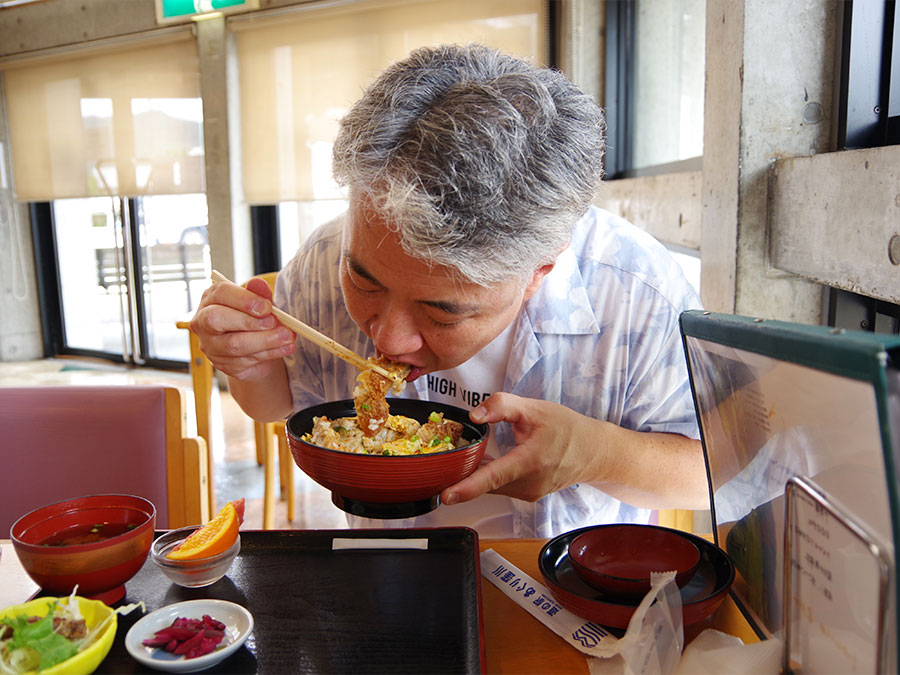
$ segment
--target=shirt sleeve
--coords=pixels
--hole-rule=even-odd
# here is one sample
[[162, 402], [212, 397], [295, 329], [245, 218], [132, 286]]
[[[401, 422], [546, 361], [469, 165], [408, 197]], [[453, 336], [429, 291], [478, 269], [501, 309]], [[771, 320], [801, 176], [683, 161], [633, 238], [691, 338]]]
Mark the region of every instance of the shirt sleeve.
[[[345, 220], [341, 217], [322, 226], [314, 232], [279, 274], [276, 284], [275, 304], [296, 318], [358, 353], [366, 354], [372, 349], [367, 339], [353, 322], [346, 310], [340, 288], [339, 271], [341, 232]], [[350, 398], [357, 373], [353, 367], [308, 340], [298, 337], [296, 352], [284, 358], [295, 411], [326, 401]]]

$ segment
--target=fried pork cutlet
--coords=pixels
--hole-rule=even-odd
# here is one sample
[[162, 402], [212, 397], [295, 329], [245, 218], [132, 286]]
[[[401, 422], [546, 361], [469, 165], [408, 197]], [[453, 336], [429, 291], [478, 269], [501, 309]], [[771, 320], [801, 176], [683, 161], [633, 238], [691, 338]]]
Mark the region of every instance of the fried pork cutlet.
[[442, 442], [448, 443], [454, 448], [460, 441], [463, 430], [463, 425], [457, 421], [444, 419], [442, 414], [433, 411], [429, 417], [429, 421], [422, 425], [417, 433], [425, 445], [435, 446]]
[[366, 436], [373, 436], [388, 422], [389, 408], [386, 398], [388, 391], [392, 390], [399, 395], [405, 387], [405, 378], [410, 370], [410, 365], [389, 361], [383, 357], [375, 358], [370, 357], [368, 361], [385, 369], [394, 376], [393, 380], [386, 378], [372, 369], [364, 371], [357, 377], [357, 385], [354, 390], [354, 405], [357, 415], [357, 424]]

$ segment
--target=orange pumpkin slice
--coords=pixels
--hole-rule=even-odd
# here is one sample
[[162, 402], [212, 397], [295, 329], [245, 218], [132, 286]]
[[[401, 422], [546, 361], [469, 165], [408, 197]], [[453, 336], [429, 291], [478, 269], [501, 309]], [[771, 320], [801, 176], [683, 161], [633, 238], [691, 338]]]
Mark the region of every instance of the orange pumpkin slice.
[[174, 550], [167, 554], [167, 558], [177, 560], [194, 560], [214, 556], [227, 550], [233, 545], [237, 538], [239, 530], [239, 516], [233, 502], [228, 502], [212, 520], [189, 536], [183, 543]]

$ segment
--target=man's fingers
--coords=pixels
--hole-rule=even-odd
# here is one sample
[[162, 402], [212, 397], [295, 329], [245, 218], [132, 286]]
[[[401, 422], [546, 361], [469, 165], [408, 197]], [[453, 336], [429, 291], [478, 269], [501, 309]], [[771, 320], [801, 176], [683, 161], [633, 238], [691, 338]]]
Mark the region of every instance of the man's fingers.
[[[262, 331], [271, 330], [278, 327], [279, 323], [273, 314], [269, 314], [258, 317], [231, 306], [221, 305], [208, 305], [197, 312], [191, 320], [191, 329], [198, 335], [202, 333], [219, 335], [241, 331]], [[267, 302], [260, 298], [259, 302]]]
[[252, 355], [259, 360], [264, 360], [259, 357], [275, 358], [264, 354], [268, 350], [277, 350], [287, 345], [293, 344], [296, 335], [287, 328], [281, 326], [273, 330], [259, 331], [229, 332], [211, 340], [211, 350], [227, 356], [238, 356]]
[[[224, 348], [215, 347], [215, 351], [211, 348], [207, 355], [214, 367], [228, 375], [240, 380], [246, 379], [253, 376], [259, 366], [271, 361], [285, 357], [294, 351], [296, 345], [293, 339], [286, 342], [281, 342], [281, 336], [277, 336], [274, 341], [272, 337], [265, 337], [260, 333], [245, 333], [226, 336], [222, 339], [230, 341], [230, 347], [227, 342]], [[254, 339], [263, 338], [264, 342], [259, 344], [249, 343], [241, 343], [231, 338], [239, 335], [250, 336]], [[271, 330], [270, 335], [277, 332]]]
[[221, 365], [214, 364], [218, 370], [224, 372], [234, 379], [239, 380], [252, 380], [270, 371], [273, 363], [281, 363], [280, 359], [287, 355], [291, 350], [278, 349], [257, 353], [245, 358], [237, 358], [218, 361]]
[[256, 278], [251, 278], [246, 285], [246, 289], [251, 291], [260, 296], [270, 301], [271, 301], [273, 296], [271, 287], [269, 285], [264, 279]]
[[451, 504], [468, 501], [489, 492], [500, 489], [505, 485], [519, 478], [516, 460], [510, 460], [508, 455], [493, 460], [481, 466], [466, 478], [456, 484], [445, 489], [441, 494], [441, 501], [446, 504]]
[[515, 425], [522, 417], [522, 409], [525, 399], [515, 395], [504, 392], [497, 392], [488, 397], [483, 403], [470, 412], [470, 419], [477, 423], [493, 423], [505, 421]]
[[204, 305], [220, 305], [232, 308], [256, 317], [263, 317], [271, 314], [272, 309], [271, 296], [271, 289], [263, 279], [251, 279], [245, 288], [229, 282], [221, 282], [213, 284], [204, 293]]

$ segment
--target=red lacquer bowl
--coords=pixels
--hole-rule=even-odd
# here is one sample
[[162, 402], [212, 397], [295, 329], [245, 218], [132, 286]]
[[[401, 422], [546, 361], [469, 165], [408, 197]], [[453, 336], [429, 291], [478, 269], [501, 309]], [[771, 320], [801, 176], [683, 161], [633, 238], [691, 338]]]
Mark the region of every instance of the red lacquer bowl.
[[651, 588], [651, 572], [676, 571], [675, 583], [682, 588], [690, 579], [700, 563], [700, 552], [695, 544], [675, 531], [666, 528], [639, 524], [611, 524], [606, 526], [593, 528], [573, 539], [568, 550], [570, 561], [576, 572], [588, 583], [599, 590], [614, 593], [644, 595]]
[[[585, 582], [573, 569], [568, 552], [569, 546], [576, 537], [595, 528], [610, 527], [612, 525], [602, 525], [578, 529], [559, 535], [545, 544], [539, 555], [538, 566], [544, 583], [560, 605], [578, 616], [608, 627], [625, 629], [642, 598], [634, 595], [621, 595], [599, 591]], [[695, 535], [670, 529], [694, 544], [700, 552], [700, 563], [690, 580], [680, 589], [684, 625], [691, 625], [704, 619], [714, 612], [725, 599], [734, 579], [735, 573], [734, 566], [726, 553], [715, 545]]]
[[[109, 605], [125, 596], [125, 582], [132, 578], [145, 562], [154, 537], [156, 510], [151, 502], [139, 496], [108, 494], [87, 496], [58, 502], [35, 509], [18, 519], [11, 527], [10, 534], [14, 549], [25, 571], [45, 592], [61, 596], [70, 594], [77, 584], [79, 596], [100, 600]], [[86, 543], [71, 543], [99, 537], [105, 538]]]
[[356, 415], [352, 399], [325, 403], [297, 412], [288, 419], [286, 426], [287, 439], [296, 464], [315, 481], [332, 492], [332, 500], [339, 508], [356, 515], [374, 518], [406, 518], [431, 511], [440, 504], [439, 492], [470, 474], [478, 467], [485, 450], [489, 433], [489, 425], [470, 422], [467, 410], [444, 404], [419, 400], [388, 398], [391, 414], [405, 415], [424, 423], [432, 411], [443, 413], [445, 418], [460, 422], [465, 427], [462, 436], [471, 443], [463, 447], [444, 452], [404, 456], [386, 456], [349, 453], [316, 446], [302, 440], [302, 436], [311, 430], [314, 417], [325, 416], [331, 419]]

